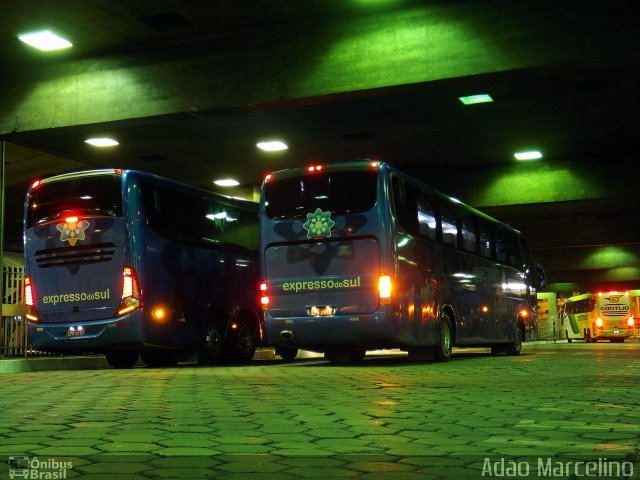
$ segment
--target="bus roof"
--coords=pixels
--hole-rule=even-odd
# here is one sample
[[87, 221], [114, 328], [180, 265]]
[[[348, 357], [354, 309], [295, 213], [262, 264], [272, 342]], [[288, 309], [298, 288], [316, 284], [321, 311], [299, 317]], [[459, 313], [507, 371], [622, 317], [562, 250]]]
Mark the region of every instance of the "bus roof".
[[405, 179], [419, 185], [439, 197], [452, 202], [469, 211], [475, 215], [491, 222], [495, 223], [520, 236], [522, 236], [521, 232], [515, 228], [451, 196], [446, 194], [418, 179], [400, 170], [386, 162], [364, 158], [345, 162], [327, 163], [317, 163], [304, 167], [297, 167], [275, 171], [270, 174], [269, 179], [276, 177], [280, 179], [290, 178], [310, 173], [312, 168], [319, 166], [323, 169], [330, 169], [334, 171], [365, 170], [374, 168], [383, 171], [387, 170], [401, 176]]
[[171, 183], [191, 190], [198, 190], [218, 197], [231, 203], [242, 203], [257, 208], [257, 202], [239, 197], [232, 197], [181, 182], [181, 181], [171, 179], [150, 173], [136, 170], [110, 169], [97, 169], [93, 170], [87, 170], [65, 173], [44, 178], [37, 183], [44, 184], [51, 182], [77, 178], [101, 175], [111, 175], [126, 176], [131, 175], [144, 177]]
[[594, 297], [596, 295], [592, 293], [583, 293], [585, 294], [575, 295], [577, 296], [572, 296], [566, 299], [565, 303], [578, 301], [581, 300]]

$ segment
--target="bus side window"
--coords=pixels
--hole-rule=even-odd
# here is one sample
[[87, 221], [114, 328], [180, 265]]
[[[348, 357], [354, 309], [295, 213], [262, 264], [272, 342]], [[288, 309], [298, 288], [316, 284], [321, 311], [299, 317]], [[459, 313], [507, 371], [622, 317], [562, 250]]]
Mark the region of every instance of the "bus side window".
[[522, 268], [522, 256], [520, 250], [520, 246], [518, 236], [513, 233], [509, 232], [507, 235], [508, 259], [508, 263], [512, 266], [519, 268]]
[[219, 243], [227, 245], [228, 248], [234, 245], [238, 245], [252, 251], [257, 251], [258, 247], [258, 224], [250, 218], [250, 213], [240, 209], [234, 208], [224, 204], [213, 201], [209, 203], [207, 211], [201, 214], [199, 223], [203, 226], [200, 237]]
[[418, 216], [419, 232], [421, 236], [428, 238], [432, 240], [436, 240], [436, 230], [437, 225], [436, 221], [436, 217], [433, 200], [431, 196], [424, 192], [423, 191], [418, 201]]
[[461, 227], [462, 239], [463, 247], [465, 251], [475, 253], [477, 250], [477, 240], [474, 222], [473, 222], [471, 217], [463, 217], [461, 220]]
[[493, 245], [491, 231], [488, 224], [481, 221], [479, 225], [479, 233], [480, 253], [483, 257], [492, 258]]
[[442, 242], [447, 245], [457, 246], [458, 242], [458, 229], [456, 219], [455, 210], [448, 200], [443, 199], [439, 199], [442, 235]]
[[496, 231], [496, 258], [498, 262], [506, 263], [507, 259], [507, 245], [504, 232], [500, 231]]
[[408, 233], [412, 235], [419, 235], [419, 230], [417, 204], [417, 188], [399, 177], [394, 175], [392, 182], [392, 187], [394, 204], [395, 216], [402, 228]]

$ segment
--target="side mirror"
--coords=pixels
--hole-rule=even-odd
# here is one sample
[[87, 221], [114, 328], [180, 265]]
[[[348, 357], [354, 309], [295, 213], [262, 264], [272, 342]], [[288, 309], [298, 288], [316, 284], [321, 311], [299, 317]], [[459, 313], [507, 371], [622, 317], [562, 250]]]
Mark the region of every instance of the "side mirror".
[[538, 261], [534, 261], [531, 266], [530, 270], [531, 278], [531, 284], [536, 290], [544, 288], [547, 285], [545, 272], [543, 267]]

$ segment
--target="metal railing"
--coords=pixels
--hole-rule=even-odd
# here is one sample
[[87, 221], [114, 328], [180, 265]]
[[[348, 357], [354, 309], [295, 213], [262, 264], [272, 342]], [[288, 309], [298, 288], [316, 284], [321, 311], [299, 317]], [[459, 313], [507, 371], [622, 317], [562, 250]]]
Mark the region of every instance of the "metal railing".
[[0, 358], [48, 355], [47, 353], [35, 350], [31, 346], [28, 336], [28, 327], [24, 314], [26, 310], [23, 297], [24, 293], [24, 263], [20, 257], [3, 256], [2, 267], [2, 302], [1, 309], [2, 315], [0, 325]]

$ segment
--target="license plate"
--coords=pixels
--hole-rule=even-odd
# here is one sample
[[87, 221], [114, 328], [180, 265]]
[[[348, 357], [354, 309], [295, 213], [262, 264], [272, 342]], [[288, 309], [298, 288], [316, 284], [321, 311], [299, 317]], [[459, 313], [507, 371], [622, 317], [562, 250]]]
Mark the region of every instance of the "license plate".
[[81, 326], [73, 327], [72, 325], [67, 331], [67, 337], [78, 337], [83, 336], [85, 335], [85, 331], [83, 327]]
[[336, 308], [332, 306], [312, 306], [308, 308], [308, 312], [310, 316], [330, 316], [334, 315]]

